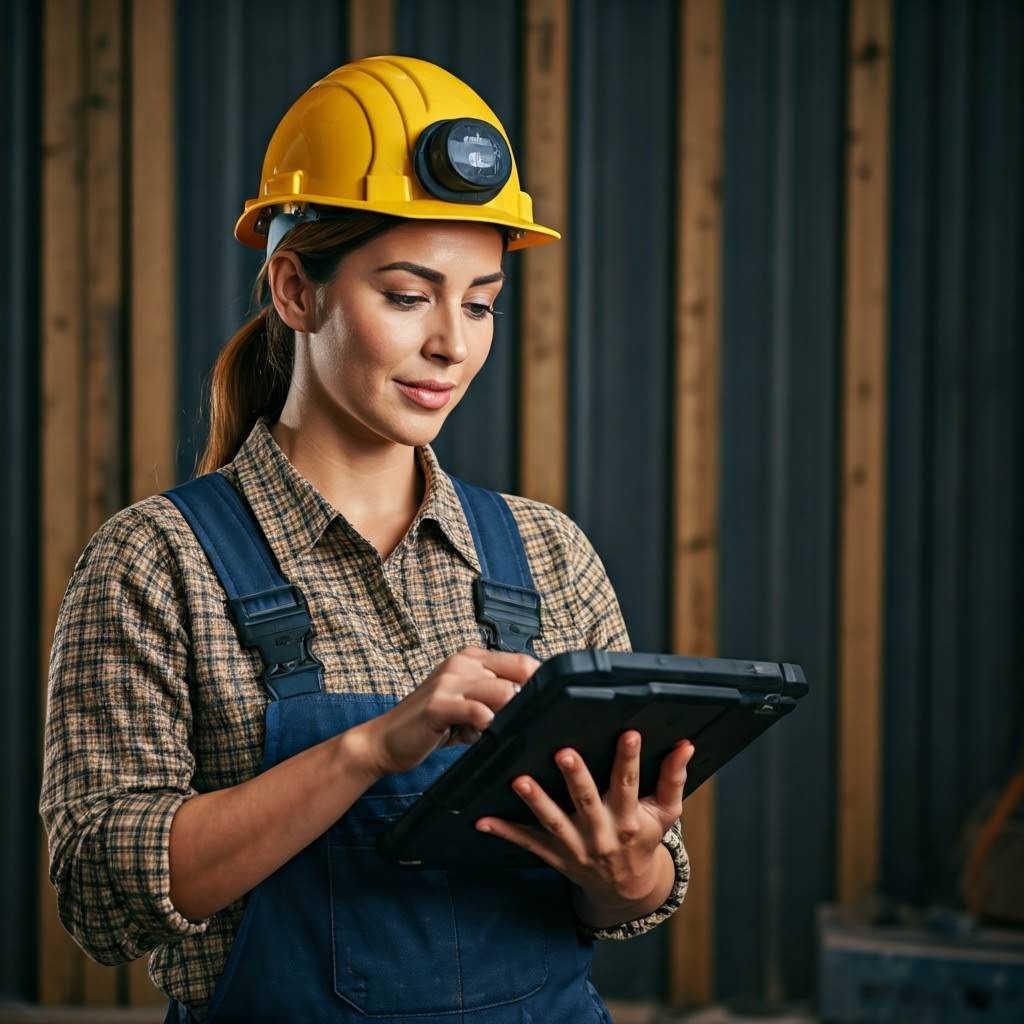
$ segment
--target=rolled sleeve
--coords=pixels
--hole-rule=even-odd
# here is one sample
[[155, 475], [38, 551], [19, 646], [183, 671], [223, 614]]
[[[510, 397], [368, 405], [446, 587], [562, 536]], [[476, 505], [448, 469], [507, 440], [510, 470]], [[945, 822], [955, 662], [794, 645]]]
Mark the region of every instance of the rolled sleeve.
[[62, 922], [86, 953], [101, 963], [114, 964], [133, 959], [158, 945], [204, 931], [207, 922], [190, 922], [174, 909], [169, 896], [169, 832], [176, 809], [190, 796], [195, 763], [189, 745], [191, 710], [189, 696], [187, 611], [166, 543], [148, 518], [130, 507], [112, 518], [94, 536], [77, 563], [61, 605], [51, 653], [40, 811], [49, 839], [50, 873]]
[[[575, 593], [580, 621], [586, 624], [588, 647], [625, 652], [633, 650], [616, 595], [600, 558], [589, 540], [577, 524], [568, 519]], [[663, 836], [662, 843], [669, 849], [675, 864], [675, 880], [668, 896], [661, 906], [643, 917], [607, 928], [595, 929], [578, 920], [580, 932], [596, 939], [629, 939], [649, 931], [672, 915], [683, 903], [688, 886], [690, 874], [689, 858], [681, 835], [681, 824], [678, 818]]]

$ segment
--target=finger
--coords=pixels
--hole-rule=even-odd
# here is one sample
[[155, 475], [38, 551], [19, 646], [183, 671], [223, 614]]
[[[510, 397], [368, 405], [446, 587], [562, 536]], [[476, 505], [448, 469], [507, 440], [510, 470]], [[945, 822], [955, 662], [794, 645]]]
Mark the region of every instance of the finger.
[[430, 713], [435, 729], [439, 732], [450, 727], [454, 729], [461, 727], [476, 735], [469, 738], [447, 739], [441, 742], [475, 742], [481, 732], [490, 726], [497, 712], [515, 696], [520, 687], [513, 681], [496, 677], [490, 677], [470, 681], [452, 692], [452, 687], [457, 683], [451, 683], [433, 694]]
[[579, 754], [571, 749], [563, 749], [556, 754], [555, 760], [565, 780], [570, 797], [580, 816], [580, 822], [592, 833], [604, 823], [604, 808], [599, 791], [588, 768]]
[[608, 798], [609, 808], [616, 819], [622, 819], [635, 814], [639, 798], [641, 734], [634, 729], [626, 731], [619, 737], [611, 775]]
[[689, 740], [681, 740], [662, 761], [653, 801], [667, 817], [666, 825], [681, 815], [686, 780], [687, 776], [686, 767], [694, 752], [694, 746]]
[[461, 729], [474, 730], [481, 732], [488, 728], [495, 716], [495, 712], [484, 702], [473, 699], [468, 699], [462, 694], [436, 695], [428, 713], [428, 719], [439, 734], [449, 729], [451, 734]]
[[480, 818], [475, 825], [479, 831], [507, 840], [527, 851], [534, 854], [550, 866], [563, 873], [568, 867], [567, 859], [554, 848], [553, 840], [537, 827], [521, 825], [496, 818]]
[[582, 836], [577, 827], [562, 808], [529, 776], [520, 776], [513, 781], [512, 788], [533, 812], [542, 828], [551, 836], [555, 844], [554, 849], [581, 861], [585, 854], [585, 844]]
[[483, 649], [476, 647], [467, 647], [458, 653], [476, 661], [500, 676], [521, 684], [525, 683], [534, 673], [541, 663], [531, 655]]
[[462, 696], [467, 699], [477, 700], [485, 704], [496, 712], [511, 700], [521, 689], [520, 684], [511, 679], [500, 677], [493, 677], [469, 682], [462, 691]]
[[466, 726], [458, 726], [453, 728], [449, 729], [449, 735], [446, 740], [442, 745], [446, 746], [457, 745], [470, 744], [474, 743], [481, 738], [482, 734], [479, 730]]

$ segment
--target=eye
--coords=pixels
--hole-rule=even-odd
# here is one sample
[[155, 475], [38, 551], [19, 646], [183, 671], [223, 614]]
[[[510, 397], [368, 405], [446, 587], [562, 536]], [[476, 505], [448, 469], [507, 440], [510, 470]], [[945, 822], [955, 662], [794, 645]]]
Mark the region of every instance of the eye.
[[424, 296], [416, 294], [411, 294], [385, 291], [384, 294], [390, 303], [400, 309], [412, 309], [419, 304], [428, 301]]
[[472, 319], [483, 320], [487, 315], [494, 316], [499, 312], [490, 305], [482, 303], [465, 303], [464, 307]]

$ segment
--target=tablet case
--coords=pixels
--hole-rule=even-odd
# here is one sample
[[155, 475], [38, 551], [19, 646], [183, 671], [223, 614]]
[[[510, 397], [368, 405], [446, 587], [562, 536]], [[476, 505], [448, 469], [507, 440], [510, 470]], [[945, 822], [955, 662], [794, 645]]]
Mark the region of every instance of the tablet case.
[[684, 798], [779, 719], [790, 713], [809, 688], [799, 664], [593, 650], [564, 653], [546, 661], [515, 698], [502, 708], [484, 734], [376, 840], [378, 852], [388, 860], [413, 868], [481, 869], [539, 867], [542, 861], [507, 840], [475, 830], [475, 821], [486, 815], [536, 825], [535, 815], [509, 785], [519, 775], [528, 774], [569, 813], [574, 809], [553, 754], [568, 745], [580, 752], [602, 794], [608, 787], [618, 735], [631, 728], [642, 734], [640, 797], [653, 793], [661, 762], [678, 740], [688, 738], [696, 745], [688, 768]]

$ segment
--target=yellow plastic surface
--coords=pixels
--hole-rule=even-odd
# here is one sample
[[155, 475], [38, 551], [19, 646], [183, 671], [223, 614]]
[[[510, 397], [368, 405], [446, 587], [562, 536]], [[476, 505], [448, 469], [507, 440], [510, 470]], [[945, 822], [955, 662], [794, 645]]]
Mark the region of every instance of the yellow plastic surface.
[[288, 203], [307, 203], [369, 211], [409, 218], [481, 222], [505, 226], [521, 233], [510, 238], [509, 250], [545, 244], [561, 237], [555, 229], [534, 223], [531, 197], [521, 189], [514, 157], [510, 178], [495, 198], [479, 205], [437, 199], [424, 189], [413, 170], [413, 151], [420, 132], [437, 121], [464, 117], [480, 119], [496, 127], [508, 142], [507, 133], [489, 107], [470, 87], [444, 69], [423, 60], [400, 56], [381, 56], [362, 59], [340, 67], [310, 87], [285, 114], [271, 138], [264, 161], [258, 197], [247, 200], [235, 228], [235, 236], [246, 245], [264, 249], [267, 237], [254, 229], [262, 210]]

